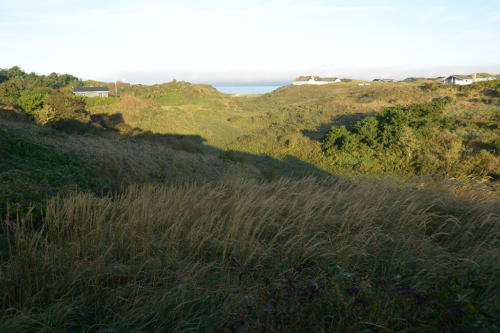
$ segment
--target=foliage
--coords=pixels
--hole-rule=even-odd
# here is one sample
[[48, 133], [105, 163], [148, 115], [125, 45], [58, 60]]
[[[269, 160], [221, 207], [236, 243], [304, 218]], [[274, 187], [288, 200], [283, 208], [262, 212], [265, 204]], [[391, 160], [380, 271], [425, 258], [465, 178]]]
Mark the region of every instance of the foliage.
[[0, 69], [0, 77], [6, 78], [10, 81], [22, 81], [25, 88], [31, 90], [40, 87], [48, 87], [52, 89], [59, 89], [73, 85], [80, 85], [81, 81], [77, 77], [67, 74], [62, 74], [52, 73], [48, 76], [44, 75], [38, 75], [34, 73], [26, 73], [18, 67], [16, 66], [9, 69]]
[[[399, 105], [385, 108], [375, 116], [367, 117], [357, 122], [349, 129], [344, 126], [333, 126], [323, 138], [322, 147], [325, 154], [341, 165], [347, 164], [361, 172], [372, 165], [376, 158], [379, 170], [405, 173], [426, 174], [459, 175], [465, 173], [471, 173], [479, 177], [489, 176], [496, 177], [499, 168], [494, 167], [497, 158], [490, 154], [482, 153], [480, 160], [486, 163], [484, 169], [479, 169], [476, 165], [482, 162], [474, 162], [477, 158], [464, 154], [465, 147], [461, 138], [451, 131], [458, 125], [455, 119], [443, 115], [444, 108], [451, 101], [450, 97], [430, 102], [403, 106]], [[463, 164], [464, 157], [469, 161]]]
[[377, 118], [373, 117], [367, 117], [355, 124], [354, 128], [359, 138], [360, 142], [364, 143], [370, 147], [375, 147], [377, 143], [377, 139], [379, 124]]
[[244, 162], [245, 160], [246, 159], [242, 156], [241, 156], [236, 152], [232, 150], [226, 150], [220, 152], [219, 157], [220, 159], [229, 161], [238, 162]]
[[500, 80], [496, 79], [498, 80], [494, 80], [482, 81], [476, 82], [471, 85], [469, 85], [473, 88], [479, 89], [482, 88], [499, 88], [500, 86]]
[[85, 104], [80, 99], [68, 96], [58, 94], [49, 96], [45, 102], [45, 107], [36, 113], [36, 117], [39, 122], [44, 125], [69, 132], [81, 132], [88, 128], [90, 117], [89, 113], [85, 109]]
[[0, 83], [0, 103], [8, 105], [16, 105], [20, 96], [21, 96], [22, 85], [19, 81], [15, 80], [8, 80]]
[[80, 100], [84, 103], [85, 107], [85, 109], [89, 109], [93, 107], [100, 106], [107, 106], [115, 104], [117, 102], [117, 98], [111, 96], [106, 98], [96, 97], [90, 97], [78, 96], [80, 97], [75, 97]]
[[327, 133], [325, 137], [323, 146], [326, 154], [329, 155], [335, 154], [334, 153], [339, 150], [344, 152], [355, 151], [359, 146], [359, 140], [357, 136], [351, 134], [351, 132], [343, 125], [339, 127], [334, 127]]
[[43, 108], [47, 95], [40, 93], [24, 93], [26, 94], [22, 94], [18, 101], [18, 104], [24, 111], [33, 116], [36, 114], [36, 111]]
[[82, 82], [77, 78], [68, 74], [61, 74], [52, 73], [48, 76], [42, 75], [38, 75], [34, 73], [26, 73], [16, 66], [9, 69], [0, 69], [0, 104], [16, 107], [19, 106], [30, 115], [34, 115], [35, 111], [43, 107], [44, 100], [48, 94], [52, 94], [61, 89], [66, 88], [71, 85], [79, 86]]
[[8, 80], [8, 76], [0, 70], [0, 83], [2, 83]]

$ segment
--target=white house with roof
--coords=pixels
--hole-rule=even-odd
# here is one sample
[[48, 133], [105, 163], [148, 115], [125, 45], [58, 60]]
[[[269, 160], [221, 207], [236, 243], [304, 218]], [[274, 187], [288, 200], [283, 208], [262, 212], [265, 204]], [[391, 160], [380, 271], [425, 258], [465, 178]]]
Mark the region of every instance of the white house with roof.
[[443, 83], [446, 84], [463, 85], [467, 85], [471, 84], [475, 82], [487, 81], [492, 80], [496, 80], [496, 77], [492, 76], [488, 74], [474, 74], [470, 75], [452, 75], [447, 77], [443, 79]]
[[336, 83], [341, 82], [341, 80], [337, 78], [322, 78], [318, 76], [300, 76], [293, 81], [293, 85], [322, 85]]

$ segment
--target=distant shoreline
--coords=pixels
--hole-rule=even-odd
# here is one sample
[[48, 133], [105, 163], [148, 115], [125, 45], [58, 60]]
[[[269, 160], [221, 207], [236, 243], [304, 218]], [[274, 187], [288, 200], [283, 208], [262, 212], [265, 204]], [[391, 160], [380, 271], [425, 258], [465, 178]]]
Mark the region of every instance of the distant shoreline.
[[265, 82], [260, 83], [232, 83], [212, 84], [212, 86], [222, 93], [231, 94], [237, 94], [241, 95], [252, 94], [261, 94], [268, 93], [274, 90], [284, 86], [292, 84], [291, 82], [275, 82], [271, 83]]

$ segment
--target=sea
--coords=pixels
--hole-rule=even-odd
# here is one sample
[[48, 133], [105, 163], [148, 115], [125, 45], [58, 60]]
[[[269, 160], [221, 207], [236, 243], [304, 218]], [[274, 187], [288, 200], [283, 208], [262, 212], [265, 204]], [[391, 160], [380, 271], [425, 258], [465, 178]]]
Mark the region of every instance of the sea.
[[223, 93], [230, 94], [263, 94], [271, 92], [281, 87], [292, 84], [292, 82], [264, 82], [260, 83], [216, 83], [210, 84], [219, 91]]

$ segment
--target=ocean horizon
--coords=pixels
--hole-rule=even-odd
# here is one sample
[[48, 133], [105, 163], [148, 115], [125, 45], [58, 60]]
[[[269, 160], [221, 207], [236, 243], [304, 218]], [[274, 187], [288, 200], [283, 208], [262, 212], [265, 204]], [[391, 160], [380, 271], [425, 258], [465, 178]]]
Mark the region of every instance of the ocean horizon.
[[264, 82], [258, 83], [252, 82], [254, 83], [216, 83], [210, 84], [219, 91], [223, 93], [230, 94], [263, 94], [271, 92], [281, 87], [292, 84], [292, 82]]

